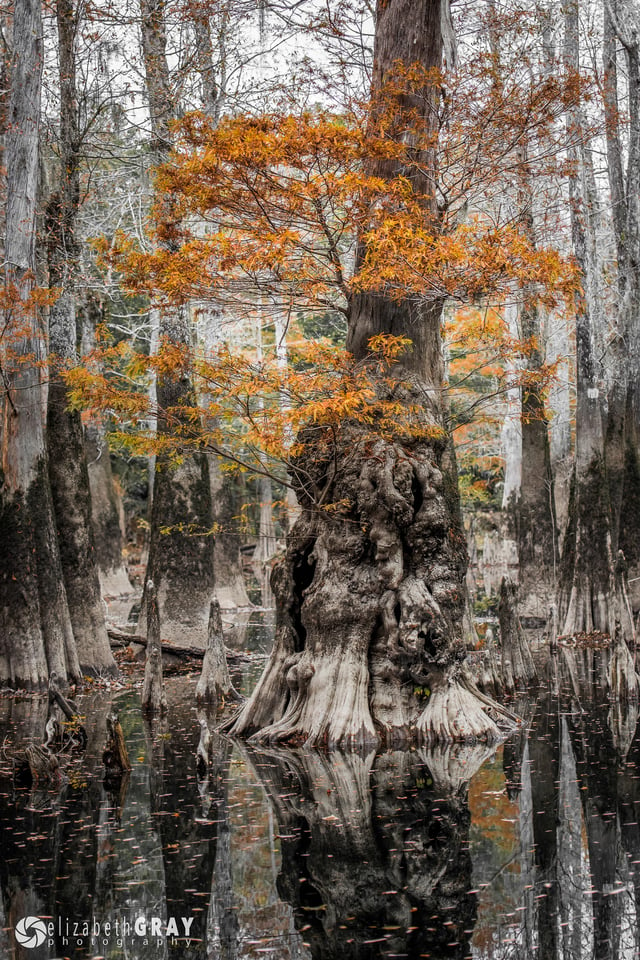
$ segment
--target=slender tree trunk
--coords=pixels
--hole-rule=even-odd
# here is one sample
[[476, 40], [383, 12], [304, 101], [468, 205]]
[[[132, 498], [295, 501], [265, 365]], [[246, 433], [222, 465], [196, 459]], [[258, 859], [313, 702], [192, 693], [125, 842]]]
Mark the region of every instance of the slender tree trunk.
[[[347, 346], [357, 359], [367, 363], [370, 337], [382, 333], [409, 336], [414, 344], [397, 369], [396, 401], [421, 405], [424, 430], [422, 439], [377, 437], [360, 424], [345, 423], [328, 466], [325, 449], [311, 430], [299, 438], [305, 445], [294, 480], [302, 512], [288, 538], [287, 553], [272, 574], [278, 617], [274, 650], [252, 697], [233, 726], [235, 733], [253, 734], [262, 740], [362, 746], [375, 743], [496, 737], [502, 712], [468, 683], [461, 665], [465, 657], [462, 623], [465, 603], [466, 542], [461, 523], [452, 443], [443, 426], [441, 323], [442, 302], [386, 298], [382, 293], [358, 293], [351, 302]], [[381, 99], [386, 82], [397, 78], [399, 65], [439, 69], [442, 61], [441, 0], [382, 0], [378, 3], [372, 93]], [[393, 104], [398, 139], [411, 142], [417, 113], [428, 131], [435, 133], [439, 87], [427, 81], [419, 91], [399, 97]], [[377, 163], [373, 172], [382, 177], [405, 173], [424, 205], [426, 219], [437, 228], [435, 197], [435, 150], [423, 148], [413, 140], [422, 162], [408, 170], [393, 163]], [[341, 506], [332, 512], [317, 508], [321, 501]], [[391, 397], [390, 387], [379, 384], [380, 398]]]
[[[163, 637], [170, 640], [189, 638], [191, 643], [206, 645], [209, 607], [214, 591], [212, 518], [212, 507], [208, 460], [205, 452], [194, 452], [184, 456], [179, 467], [172, 465], [166, 456], [156, 456], [151, 513], [148, 577], [156, 584]], [[157, 158], [162, 159], [170, 147], [169, 121], [173, 110], [166, 50], [165, 8], [163, 0], [141, 0], [143, 56], [152, 132], [152, 146]], [[190, 377], [186, 374], [179, 377], [159, 376], [157, 381], [158, 431], [161, 435], [167, 428], [163, 410], [179, 416], [180, 407], [194, 403], [194, 390]], [[160, 313], [160, 338], [178, 346], [191, 347], [193, 339], [192, 323], [188, 308], [162, 309]]]
[[46, 356], [40, 312], [32, 300], [35, 270], [35, 223], [38, 182], [40, 103], [42, 64], [42, 26], [39, 0], [19, 0], [14, 7], [13, 45], [5, 155], [7, 186], [4, 281], [15, 304], [4, 311], [5, 330], [2, 363], [5, 393], [2, 430], [2, 486], [0, 492], [0, 540], [3, 546], [0, 556], [0, 681], [17, 687], [44, 688], [50, 671], [75, 680], [80, 674], [62, 576], [48, 472], [45, 427], [47, 396], [41, 366]]
[[209, 463], [212, 493], [212, 512], [217, 528], [214, 549], [215, 593], [223, 609], [251, 606], [244, 578], [240, 551], [239, 494], [236, 478], [223, 472], [216, 457], [211, 455]]
[[161, 623], [156, 588], [152, 581], [147, 581], [146, 587], [147, 607], [147, 643], [144, 679], [141, 699], [143, 712], [149, 715], [162, 714], [166, 712], [167, 703], [163, 680], [161, 641]]
[[[522, 429], [521, 406], [521, 390], [518, 380], [517, 360], [507, 359], [507, 387], [505, 393], [506, 411], [501, 434], [501, 446], [504, 463], [504, 481], [502, 507], [506, 509], [519, 498], [522, 475]], [[508, 303], [505, 307], [505, 323], [510, 336], [515, 339], [519, 336], [518, 312], [515, 304]]]
[[[128, 578], [123, 555], [125, 531], [125, 522], [122, 498], [113, 476], [108, 442], [104, 425], [91, 420], [84, 428], [84, 443], [91, 500], [91, 522], [95, 556], [102, 597], [114, 597], [133, 593], [133, 588]], [[80, 313], [82, 330], [80, 351], [83, 356], [87, 354], [95, 347], [95, 332], [97, 324], [103, 320], [103, 306], [97, 298], [88, 292], [81, 302]]]

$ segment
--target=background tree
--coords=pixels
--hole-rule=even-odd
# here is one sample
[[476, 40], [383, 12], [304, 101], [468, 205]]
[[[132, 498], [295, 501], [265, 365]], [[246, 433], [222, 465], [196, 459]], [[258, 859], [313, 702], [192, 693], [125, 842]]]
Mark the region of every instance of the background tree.
[[[168, 639], [178, 639], [188, 633], [191, 642], [206, 643], [209, 609], [214, 587], [213, 552], [213, 521], [209, 464], [205, 453], [194, 450], [178, 464], [173, 463], [160, 452], [155, 460], [150, 521], [150, 535], [147, 579], [155, 584], [162, 636]], [[171, 87], [166, 48], [165, 4], [160, 0], [140, 0], [142, 49], [152, 136], [152, 150], [157, 160], [165, 156], [172, 145], [169, 123], [176, 110], [175, 98]], [[157, 402], [161, 410], [177, 409], [184, 400], [193, 401], [193, 385], [189, 371], [183, 368], [177, 375], [167, 371], [159, 376], [156, 385]], [[186, 303], [182, 307], [159, 310], [159, 338], [168, 343], [190, 346], [194, 336], [189, 309]], [[161, 415], [157, 427], [160, 436], [168, 428]]]
[[114, 674], [117, 669], [110, 648], [97, 568], [91, 517], [91, 497], [82, 424], [79, 411], [70, 411], [66, 385], [55, 366], [76, 361], [79, 338], [77, 326], [78, 307], [77, 274], [78, 246], [76, 225], [80, 196], [80, 175], [82, 136], [79, 127], [75, 40], [79, 25], [72, 0], [60, 0], [56, 6], [58, 49], [60, 115], [56, 185], [49, 196], [46, 210], [47, 258], [50, 286], [59, 291], [49, 313], [49, 342], [52, 358], [48, 395], [47, 428], [46, 432], [49, 455], [49, 472], [65, 587], [74, 637], [83, 674], [93, 675]]

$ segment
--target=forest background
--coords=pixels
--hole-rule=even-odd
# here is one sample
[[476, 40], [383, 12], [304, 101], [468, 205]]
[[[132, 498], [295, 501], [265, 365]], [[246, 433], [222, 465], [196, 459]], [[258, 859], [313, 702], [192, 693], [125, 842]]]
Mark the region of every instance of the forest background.
[[[253, 563], [266, 591], [271, 564], [303, 506], [331, 518], [351, 509], [304, 461], [305, 436], [316, 431], [316, 462], [330, 460], [355, 422], [363, 428], [365, 446], [374, 435], [437, 443], [440, 431], [453, 432], [470, 553], [484, 542], [510, 541], [517, 557], [522, 609], [553, 621], [554, 633], [635, 636], [632, 605], [620, 591], [621, 575], [634, 582], [639, 556], [638, 335], [640, 141], [638, 35], [640, 11], [634, 2], [413, 4], [439, 24], [442, 54], [435, 64], [393, 55], [383, 83], [377, 81], [373, 47], [387, 6], [352, 3], [141, 2], [139, 7], [20, 0], [3, 11], [4, 292], [2, 302], [2, 489], [0, 506], [2, 625], [0, 680], [14, 687], [40, 688], [53, 672], [69, 679], [115, 671], [101, 598], [128, 591], [126, 555], [158, 585], [163, 637], [205, 644], [213, 591], [225, 606], [247, 603], [241, 549], [254, 542]], [[350, 311], [369, 296], [443, 316], [444, 356], [441, 421], [425, 423], [411, 389], [398, 399], [392, 385], [425, 347], [414, 330], [381, 330], [363, 346], [347, 328]], [[372, 522], [366, 531], [379, 563], [387, 563], [394, 549]]]

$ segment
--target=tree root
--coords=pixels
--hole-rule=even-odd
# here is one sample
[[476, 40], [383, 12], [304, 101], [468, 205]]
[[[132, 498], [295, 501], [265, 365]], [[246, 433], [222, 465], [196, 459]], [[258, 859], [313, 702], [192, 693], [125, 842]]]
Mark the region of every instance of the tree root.
[[480, 692], [468, 675], [455, 665], [446, 672], [434, 686], [428, 703], [418, 720], [416, 727], [420, 739], [430, 743], [467, 742], [497, 742], [518, 725], [519, 719], [504, 707]]

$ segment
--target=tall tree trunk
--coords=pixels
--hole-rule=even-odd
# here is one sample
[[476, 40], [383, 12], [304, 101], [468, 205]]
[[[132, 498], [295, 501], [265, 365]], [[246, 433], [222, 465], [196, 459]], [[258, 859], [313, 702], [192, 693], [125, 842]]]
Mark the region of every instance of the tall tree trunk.
[[[560, 596], [560, 616], [564, 619], [563, 634], [599, 630], [614, 635], [615, 617], [611, 508], [605, 460], [605, 441], [600, 380], [595, 348], [596, 324], [602, 321], [598, 279], [600, 267], [597, 255], [596, 200], [591, 158], [585, 143], [584, 120], [580, 108], [573, 108], [566, 117], [570, 145], [570, 158], [573, 168], [569, 183], [573, 250], [581, 272], [583, 291], [576, 304], [576, 448], [568, 531], [565, 538]], [[568, 4], [565, 13], [565, 56], [568, 68], [573, 71], [579, 70], [578, 11], [576, 4]]]
[[218, 459], [213, 455], [209, 459], [212, 494], [212, 510], [217, 529], [214, 548], [215, 593], [222, 609], [251, 606], [244, 578], [240, 548], [239, 495], [236, 478], [222, 471]]
[[[607, 472], [613, 520], [612, 539], [614, 553], [621, 547], [632, 564], [640, 561], [640, 469], [637, 428], [640, 411], [640, 58], [640, 47], [635, 24], [627, 22], [635, 16], [630, 6], [612, 1], [604, 5], [603, 83], [609, 180], [618, 266], [618, 307], [617, 326], [608, 353], [609, 380], [606, 449]], [[626, 135], [626, 166], [624, 162], [619, 123], [617, 53], [617, 42], [622, 46], [625, 60], [629, 119]]]
[[[257, 688], [232, 728], [263, 740], [352, 745], [428, 740], [496, 737], [501, 712], [468, 683], [461, 665], [466, 655], [461, 630], [465, 601], [466, 543], [461, 523], [452, 443], [443, 426], [441, 325], [441, 301], [395, 299], [366, 291], [352, 297], [347, 346], [357, 359], [367, 363], [370, 337], [382, 333], [409, 336], [414, 345], [396, 369], [395, 401], [421, 405], [424, 432], [420, 439], [375, 436], [361, 424], [346, 422], [327, 464], [326, 450], [310, 430], [299, 438], [305, 445], [294, 480], [302, 512], [289, 535], [286, 556], [277, 564], [272, 577], [278, 616], [275, 646]], [[377, 11], [372, 94], [382, 102], [387, 81], [398, 79], [399, 66], [439, 69], [442, 63], [441, 0], [379, 0]], [[418, 114], [427, 131], [436, 134], [439, 85], [426, 81], [419, 91], [404, 94], [393, 102], [398, 140], [411, 141]], [[424, 206], [425, 218], [437, 229], [435, 151], [413, 142], [422, 162], [407, 170], [392, 162], [376, 164], [372, 171], [382, 178], [405, 172]], [[391, 388], [380, 383], [380, 398], [391, 397]], [[322, 496], [322, 504], [337, 504], [330, 512], [317, 507]]]
[[[49, 453], [49, 471], [67, 601], [82, 673], [93, 675], [116, 674], [117, 669], [109, 644], [96, 562], [91, 521], [91, 499], [80, 412], [70, 410], [66, 386], [59, 370], [52, 366], [49, 386], [47, 424], [47, 441]], [[76, 320], [75, 260], [77, 256], [76, 217], [80, 199], [79, 164], [80, 135], [78, 130], [74, 43], [78, 25], [72, 0], [57, 0], [56, 9], [60, 90], [60, 151], [58, 188], [49, 199], [46, 216], [48, 265], [50, 285], [62, 291], [50, 311], [49, 332], [53, 365], [76, 361], [78, 334]]]
[[[614, 564], [621, 530], [631, 528], [633, 520], [621, 525], [622, 503], [626, 498], [625, 514], [632, 508], [629, 478], [637, 459], [632, 398], [635, 389], [633, 368], [628, 366], [622, 332], [618, 329], [611, 348], [615, 364], [608, 397], [608, 421], [605, 433], [601, 374], [595, 357], [598, 328], [604, 326], [600, 280], [601, 264], [598, 257], [597, 198], [591, 157], [586, 142], [584, 117], [579, 106], [571, 110], [566, 120], [570, 142], [570, 157], [574, 170], [570, 178], [571, 221], [574, 252], [582, 274], [583, 292], [576, 306], [576, 454], [569, 522], [564, 550], [559, 612], [564, 618], [563, 634], [597, 630], [616, 636], [616, 620], [620, 627], [618, 641], [632, 640], [633, 626], [622, 580], [615, 575]], [[624, 233], [630, 215], [622, 216], [628, 204], [625, 199], [620, 142], [617, 128], [616, 57], [610, 17], [605, 11], [604, 84], [610, 186], [618, 251], [620, 277], [618, 287], [622, 312], [617, 321], [629, 332], [628, 299], [634, 286], [634, 270], [623, 270], [631, 255]], [[565, 55], [569, 69], [579, 70], [578, 7], [569, 4], [565, 13]], [[627, 656], [628, 686], [636, 686], [634, 667]]]
[[[105, 427], [102, 423], [91, 421], [84, 426], [84, 443], [91, 499], [91, 516], [95, 558], [102, 597], [113, 597], [131, 594], [133, 590], [125, 566], [123, 554], [125, 531], [125, 522], [122, 497], [114, 479]], [[81, 316], [82, 334], [80, 339], [82, 356], [87, 354], [95, 347], [95, 332], [97, 324], [103, 320], [103, 304], [89, 292], [81, 302]]]
[[[211, 491], [207, 456], [203, 451], [185, 455], [180, 466], [173, 466], [165, 455], [156, 457], [150, 524], [150, 540], [147, 578], [156, 584], [163, 638], [176, 640], [188, 634], [190, 642], [206, 646], [209, 608], [214, 589]], [[152, 146], [158, 161], [164, 157], [171, 145], [169, 127], [173, 109], [166, 49], [165, 9], [163, 0], [141, 0], [142, 29], [142, 47], [152, 132]], [[159, 434], [168, 429], [162, 411], [170, 410], [177, 416], [182, 405], [193, 405], [194, 391], [191, 379], [187, 374], [174, 377], [162, 374], [157, 380], [158, 430]], [[159, 337], [178, 346], [191, 346], [193, 339], [192, 323], [188, 307], [161, 310]]]
[[2, 363], [5, 391], [2, 431], [2, 486], [0, 492], [0, 605], [0, 681], [17, 687], [44, 688], [49, 672], [76, 679], [80, 673], [63, 582], [48, 472], [45, 431], [47, 397], [41, 362], [46, 358], [44, 335], [38, 309], [31, 298], [34, 289], [36, 216], [38, 185], [40, 102], [43, 49], [40, 0], [18, 0], [14, 8], [13, 45], [5, 154], [7, 192], [4, 282], [15, 303], [4, 311], [5, 336]]
[[[533, 377], [528, 377], [522, 389], [522, 463], [527, 467], [522, 470], [520, 494], [513, 507], [518, 555], [521, 603], [524, 610], [534, 609], [536, 602], [543, 601], [542, 612], [546, 613], [546, 601], [551, 596], [555, 584], [557, 555], [558, 551], [554, 483], [551, 461], [547, 413], [540, 388]], [[539, 309], [525, 306], [520, 314], [523, 340], [539, 344], [542, 334]], [[544, 360], [539, 346], [533, 348], [528, 360], [528, 370], [535, 375]]]

